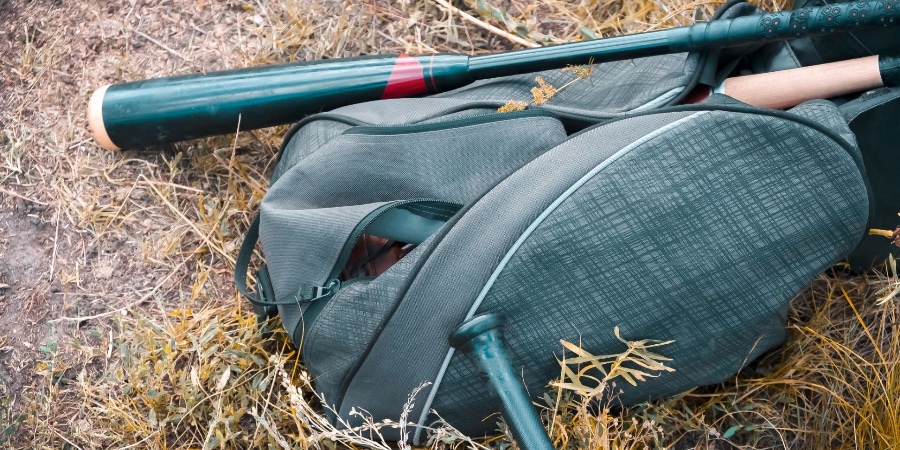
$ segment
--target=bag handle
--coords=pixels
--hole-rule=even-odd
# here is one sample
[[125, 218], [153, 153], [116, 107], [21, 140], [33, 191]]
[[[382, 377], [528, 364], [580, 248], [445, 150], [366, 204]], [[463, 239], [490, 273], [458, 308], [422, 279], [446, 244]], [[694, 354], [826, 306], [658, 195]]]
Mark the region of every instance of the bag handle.
[[252, 305], [260, 323], [278, 314], [277, 305], [298, 305], [311, 302], [334, 295], [340, 288], [341, 282], [334, 280], [325, 286], [315, 286], [300, 288], [295, 294], [284, 300], [276, 301], [274, 290], [267, 267], [263, 265], [256, 273], [257, 285], [254, 293], [250, 293], [247, 278], [251, 259], [256, 245], [259, 239], [260, 216], [257, 214], [246, 233], [237, 257], [234, 272], [234, 282], [239, 291]]
[[250, 294], [247, 278], [252, 255], [259, 238], [259, 228], [260, 218], [258, 213], [245, 234], [236, 260], [234, 272], [234, 282], [240, 293], [253, 305], [253, 309], [257, 316], [257, 322], [261, 323], [271, 317], [277, 316], [277, 307], [269, 302], [268, 299], [274, 299], [274, 294], [267, 268], [263, 265], [257, 273], [256, 293]]

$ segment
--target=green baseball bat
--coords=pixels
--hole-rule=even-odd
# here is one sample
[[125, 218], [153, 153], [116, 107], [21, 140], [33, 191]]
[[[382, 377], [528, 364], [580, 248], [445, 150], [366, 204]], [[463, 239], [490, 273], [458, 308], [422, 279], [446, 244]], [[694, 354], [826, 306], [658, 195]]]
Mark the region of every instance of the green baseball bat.
[[900, 20], [900, 0], [862, 0], [853, 2], [706, 22], [685, 27], [523, 50], [476, 56], [441, 54], [419, 56], [399, 55], [381, 55], [318, 61], [163, 78], [105, 86], [97, 90], [89, 101], [88, 118], [93, 135], [99, 144], [110, 149], [139, 147], [235, 132], [236, 128], [247, 130], [294, 122], [309, 114], [359, 102], [438, 93], [464, 86], [476, 80], [560, 68], [565, 66], [627, 59], [673, 53], [705, 51], [753, 43], [764, 43], [813, 35], [895, 25]]
[[499, 401], [504, 418], [519, 448], [526, 450], [555, 450], [530, 399], [523, 383], [511, 364], [504, 347], [502, 333], [502, 319], [497, 315], [488, 313], [473, 317], [467, 320], [454, 331], [449, 340], [452, 347], [470, 355], [478, 367], [483, 377]]

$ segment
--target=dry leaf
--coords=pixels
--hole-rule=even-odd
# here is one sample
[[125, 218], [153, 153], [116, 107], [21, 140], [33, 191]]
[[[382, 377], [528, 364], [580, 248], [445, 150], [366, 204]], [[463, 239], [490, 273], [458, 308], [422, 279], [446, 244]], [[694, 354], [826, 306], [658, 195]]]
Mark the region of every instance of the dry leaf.
[[217, 383], [216, 388], [217, 391], [222, 391], [228, 383], [231, 373], [230, 369], [226, 369], [222, 374], [220, 378]]

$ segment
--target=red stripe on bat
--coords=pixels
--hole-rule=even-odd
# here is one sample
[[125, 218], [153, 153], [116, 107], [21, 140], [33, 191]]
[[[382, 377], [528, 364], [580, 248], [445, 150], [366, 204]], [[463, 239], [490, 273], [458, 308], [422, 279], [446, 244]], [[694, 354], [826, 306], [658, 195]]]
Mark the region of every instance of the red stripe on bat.
[[399, 98], [412, 96], [427, 93], [428, 91], [424, 77], [424, 69], [421, 63], [414, 58], [405, 54], [401, 54], [398, 58], [393, 67], [386, 86], [381, 97], [383, 99]]

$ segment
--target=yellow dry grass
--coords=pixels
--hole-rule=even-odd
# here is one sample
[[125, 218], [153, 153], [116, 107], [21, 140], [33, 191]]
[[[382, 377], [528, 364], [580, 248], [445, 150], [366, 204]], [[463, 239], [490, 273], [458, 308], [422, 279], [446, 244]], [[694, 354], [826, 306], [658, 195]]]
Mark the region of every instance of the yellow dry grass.
[[[0, 66], [11, 90], [2, 118], [0, 178], [4, 207], [22, 199], [41, 223], [51, 250], [33, 257], [41, 261], [38, 279], [14, 298], [34, 332], [0, 331], [0, 378], [0, 444], [21, 448], [255, 448], [388, 447], [366, 432], [338, 432], [322, 419], [307, 376], [283, 333], [261, 337], [247, 304], [238, 298], [229, 280], [238, 244], [263, 194], [281, 128], [196, 141], [146, 153], [107, 153], [90, 144], [80, 112], [99, 80], [114, 81], [209, 69], [382, 52], [479, 52], [516, 48], [507, 38], [465, 21], [433, 2], [328, 2], [238, 1], [216, 2], [179, 0], [159, 7], [150, 2], [111, 2], [116, 12], [71, 5], [35, 18]], [[820, 277], [792, 303], [787, 344], [722, 385], [698, 389], [675, 398], [618, 410], [591, 409], [589, 399], [567, 390], [547, 397], [544, 414], [557, 447], [570, 449], [721, 448], [900, 449], [900, 337], [894, 327], [900, 313], [900, 278], [886, 266], [881, 272], [855, 277], [836, 272]], [[457, 4], [478, 19], [533, 43], [558, 42], [681, 25], [708, 18], [718, 2], [662, 0], [486, 1]], [[432, 431], [431, 447], [506, 448], [506, 436], [475, 442], [447, 426]], [[95, 34], [87, 38], [52, 31], [65, 14], [97, 21]], [[137, 31], [166, 40], [167, 50], [133, 33]], [[783, 8], [781, 0], [765, 0], [765, 9]], [[18, 382], [3, 379], [3, 373], [20, 374]]]

